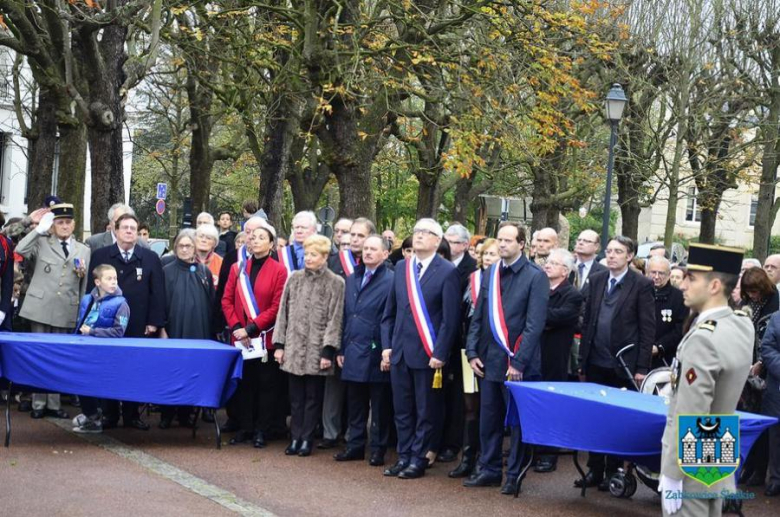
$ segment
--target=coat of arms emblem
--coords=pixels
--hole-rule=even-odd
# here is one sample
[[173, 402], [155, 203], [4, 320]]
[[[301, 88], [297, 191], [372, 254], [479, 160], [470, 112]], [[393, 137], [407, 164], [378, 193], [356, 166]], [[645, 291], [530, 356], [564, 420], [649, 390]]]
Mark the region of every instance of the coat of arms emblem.
[[678, 463], [683, 473], [709, 487], [718, 482], [734, 474], [739, 465], [739, 417], [735, 415], [678, 415]]

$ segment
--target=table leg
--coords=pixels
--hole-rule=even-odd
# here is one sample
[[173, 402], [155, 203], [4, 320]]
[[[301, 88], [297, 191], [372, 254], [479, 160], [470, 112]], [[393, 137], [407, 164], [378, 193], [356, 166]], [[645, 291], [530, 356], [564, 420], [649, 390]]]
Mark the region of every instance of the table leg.
[[201, 408], [199, 407], [195, 407], [194, 419], [193, 423], [192, 434], [192, 438], [195, 439], [198, 426], [198, 423], [201, 412]]
[[585, 482], [586, 474], [583, 470], [579, 463], [578, 458], [578, 451], [573, 449], [572, 453], [573, 461], [576, 468], [581, 477], [582, 482], [581, 495], [584, 498], [586, 494], [586, 489], [587, 487]]
[[[532, 445], [528, 445], [523, 444], [519, 445], [523, 448], [523, 461], [521, 461], [521, 469], [517, 479], [516, 487], [514, 495], [515, 499], [519, 496], [522, 481], [533, 462], [535, 451], [535, 447]], [[525, 462], [526, 457], [529, 459]]]
[[11, 407], [13, 398], [12, 383], [13, 382], [9, 381], [8, 386], [8, 398], [6, 406], [5, 415], [6, 432], [5, 436], [4, 445], [7, 449], [10, 445], [11, 431]]
[[216, 434], [216, 443], [217, 449], [221, 449], [221, 430], [220, 425], [218, 419], [218, 408], [213, 410], [214, 412], [214, 422]]

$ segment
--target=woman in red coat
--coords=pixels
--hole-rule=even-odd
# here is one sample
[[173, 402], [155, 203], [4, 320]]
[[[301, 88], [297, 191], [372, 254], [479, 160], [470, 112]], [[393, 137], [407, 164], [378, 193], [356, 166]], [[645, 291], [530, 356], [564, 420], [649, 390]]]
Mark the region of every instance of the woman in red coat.
[[272, 258], [271, 254], [276, 236], [275, 230], [267, 222], [252, 232], [246, 244], [246, 249], [252, 253], [246, 257], [239, 257], [239, 262], [232, 266], [221, 303], [226, 321], [231, 330], [234, 343], [245, 348], [266, 349], [267, 353], [261, 358], [245, 359], [242, 378], [236, 394], [237, 399], [236, 406], [240, 430], [230, 441], [231, 446], [251, 440], [257, 449], [265, 446], [265, 437], [272, 423], [275, 400], [282, 381], [278, 363], [268, 358], [273, 355], [273, 329], [287, 277], [286, 268]]

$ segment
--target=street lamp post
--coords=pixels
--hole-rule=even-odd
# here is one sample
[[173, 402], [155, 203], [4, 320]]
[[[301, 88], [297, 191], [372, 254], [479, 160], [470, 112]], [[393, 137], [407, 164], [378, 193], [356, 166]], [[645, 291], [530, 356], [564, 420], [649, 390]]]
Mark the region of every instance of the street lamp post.
[[610, 123], [611, 129], [607, 173], [606, 189], [605, 191], [601, 241], [602, 247], [602, 251], [606, 249], [609, 237], [610, 208], [612, 185], [612, 177], [614, 162], [614, 148], [617, 142], [617, 128], [627, 102], [627, 99], [621, 85], [616, 83], [611, 88], [607, 95], [605, 105], [606, 117]]

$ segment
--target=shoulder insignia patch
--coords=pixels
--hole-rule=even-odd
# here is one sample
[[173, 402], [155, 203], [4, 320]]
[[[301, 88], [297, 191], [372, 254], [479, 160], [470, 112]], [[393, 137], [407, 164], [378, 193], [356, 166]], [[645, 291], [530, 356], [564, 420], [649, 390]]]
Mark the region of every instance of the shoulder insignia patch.
[[717, 321], [715, 320], [708, 320], [698, 325], [697, 329], [698, 328], [710, 331], [714, 331], [717, 325]]
[[689, 385], [691, 385], [697, 378], [696, 372], [695, 372], [694, 368], [690, 368], [685, 374], [685, 378]]
[[749, 315], [744, 310], [738, 309], [739, 310], [734, 310], [733, 313], [738, 316], [746, 317]]

